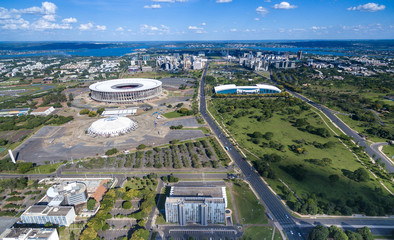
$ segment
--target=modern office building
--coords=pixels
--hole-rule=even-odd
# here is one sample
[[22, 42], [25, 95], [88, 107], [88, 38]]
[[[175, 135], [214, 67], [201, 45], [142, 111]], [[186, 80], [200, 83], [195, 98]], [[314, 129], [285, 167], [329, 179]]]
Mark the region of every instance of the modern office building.
[[127, 79], [120, 79], [98, 82], [93, 84], [89, 86], [91, 98], [97, 101], [111, 103], [129, 103], [139, 101], [147, 100], [162, 95], [162, 84], [160, 81], [152, 79], [134, 78], [129, 78]]
[[214, 88], [215, 93], [218, 94], [269, 94], [280, 93], [281, 91], [280, 89], [274, 86], [265, 84], [257, 84], [254, 86], [237, 86], [234, 84], [228, 84], [226, 85], [220, 85]]
[[227, 206], [226, 190], [225, 187], [209, 186], [198, 187], [188, 186], [174, 186], [176, 187], [171, 187], [170, 196], [166, 198], [165, 207], [166, 222], [177, 223], [181, 225], [193, 224], [197, 223], [205, 226], [209, 224], [225, 224], [225, 210]]
[[46, 194], [50, 201], [48, 205], [50, 206], [71, 205], [76, 205], [81, 204], [86, 202], [88, 198], [87, 189], [86, 185], [81, 182], [63, 182], [53, 186], [48, 189]]
[[73, 223], [76, 217], [75, 211], [73, 206], [61, 206], [53, 207], [45, 205], [33, 205], [28, 208], [21, 216], [22, 223], [33, 224], [44, 224], [49, 223], [56, 224], [62, 226], [68, 226]]
[[56, 228], [10, 228], [12, 229], [7, 229], [0, 237], [0, 239], [7, 240], [59, 240], [59, 236]]

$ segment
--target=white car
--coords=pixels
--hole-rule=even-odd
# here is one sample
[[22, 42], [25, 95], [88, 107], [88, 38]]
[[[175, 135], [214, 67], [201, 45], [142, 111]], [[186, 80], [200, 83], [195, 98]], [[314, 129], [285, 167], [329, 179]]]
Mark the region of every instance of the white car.
[[291, 229], [290, 232], [292, 235], [294, 234]]

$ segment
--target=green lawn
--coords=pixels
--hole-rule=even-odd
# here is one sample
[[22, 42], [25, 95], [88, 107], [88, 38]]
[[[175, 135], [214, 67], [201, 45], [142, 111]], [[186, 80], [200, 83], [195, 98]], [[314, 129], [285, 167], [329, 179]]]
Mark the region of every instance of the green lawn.
[[265, 208], [256, 197], [252, 191], [246, 183], [240, 181], [239, 185], [238, 183], [233, 184], [233, 193], [239, 216], [240, 223], [245, 224], [265, 224], [269, 222], [265, 214]]
[[344, 122], [351, 128], [356, 131], [363, 134], [368, 135], [368, 140], [370, 140], [374, 142], [383, 142], [387, 141], [387, 139], [376, 137], [377, 136], [367, 134], [365, 130], [368, 128], [362, 126], [363, 122], [357, 121], [350, 118], [350, 116], [343, 115], [339, 114], [335, 115], [342, 120]]
[[393, 160], [394, 160], [394, 145], [385, 145], [387, 146], [383, 146], [383, 151], [387, 156]]
[[232, 201], [230, 190], [227, 186], [226, 188], [226, 192], [227, 202], [227, 208], [228, 208], [232, 210], [232, 219], [234, 226], [236, 223], [235, 214]]
[[[245, 231], [243, 236], [239, 239], [242, 240], [272, 240], [273, 228], [274, 227], [249, 226], [251, 227], [247, 227]], [[276, 228], [275, 231], [274, 240], [282, 240], [282, 238], [278, 230]]]
[[[291, 121], [295, 119], [306, 118], [309, 123], [313, 126], [321, 128], [327, 128], [323, 121], [316, 113], [311, 110], [304, 110], [295, 114], [287, 113], [286, 105], [283, 110], [276, 110], [268, 120], [259, 121], [252, 116], [260, 115], [260, 109], [251, 107], [246, 110], [250, 113], [235, 119], [234, 115], [245, 110], [241, 109], [219, 114], [215, 107], [209, 106], [211, 112], [219, 122], [225, 122], [227, 128], [232, 134], [240, 145], [254, 154], [260, 157], [266, 154], [276, 154], [281, 156], [281, 161], [269, 163], [270, 167], [277, 177], [276, 180], [266, 178], [272, 188], [279, 194], [285, 194], [286, 190], [284, 186], [278, 179], [281, 179], [303, 199], [307, 199], [313, 194], [317, 201], [321, 201], [322, 207], [326, 204], [339, 201], [345, 202], [356, 197], [361, 197], [371, 204], [378, 201], [380, 197], [389, 197], [387, 191], [383, 190], [381, 194], [376, 193], [382, 188], [378, 181], [374, 180], [371, 175], [370, 181], [364, 182], [357, 182], [345, 176], [345, 173], [352, 172], [359, 168], [364, 168], [347, 148], [341, 144], [331, 131], [331, 137], [322, 137], [294, 127]], [[277, 150], [268, 146], [262, 146], [263, 142], [268, 145], [270, 141], [261, 138], [261, 143], [252, 143], [250, 135], [256, 131], [263, 133], [272, 132], [274, 137], [270, 140], [284, 145], [282, 151]], [[296, 179], [285, 169], [290, 166], [300, 166], [305, 170], [302, 181]], [[306, 151], [306, 153], [298, 154], [291, 151], [289, 146], [296, 144], [300, 140], [305, 141], [302, 146]], [[326, 166], [317, 165], [307, 161], [309, 159], [320, 159], [327, 158], [331, 159], [331, 163]], [[217, 99], [213, 99], [213, 103], [216, 105], [222, 101], [221, 106], [226, 105], [237, 105], [236, 101], [242, 100]], [[328, 149], [323, 149], [315, 147], [312, 143], [315, 142], [323, 144], [329, 141], [333, 142], [334, 146]], [[335, 174], [339, 176], [339, 180], [333, 183], [329, 181], [328, 177]], [[295, 197], [290, 194], [288, 201], [296, 201]], [[228, 124], [230, 120], [234, 120], [232, 124]], [[330, 214], [339, 214], [334, 211]], [[298, 107], [291, 107], [296, 110]]]
[[179, 112], [175, 111], [171, 112], [170, 112], [162, 114], [164, 117], [171, 119], [171, 118], [175, 118], [182, 117], [182, 116]]
[[26, 173], [29, 174], [43, 174], [52, 173], [56, 171], [63, 163], [56, 163], [54, 164], [40, 165], [36, 167], [32, 170]]
[[[124, 182], [123, 187], [127, 187], [133, 189], [141, 189], [147, 187], [145, 186], [149, 186], [152, 191], [155, 190], [156, 187], [157, 186], [152, 184], [151, 180], [147, 179], [139, 178], [141, 179], [133, 179], [133, 178], [129, 181]], [[156, 179], [155, 181], [157, 181]]]

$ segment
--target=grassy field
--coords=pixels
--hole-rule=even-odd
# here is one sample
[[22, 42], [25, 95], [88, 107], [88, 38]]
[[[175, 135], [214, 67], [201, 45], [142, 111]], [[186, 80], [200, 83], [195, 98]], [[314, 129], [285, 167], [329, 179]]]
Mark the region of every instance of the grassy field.
[[226, 192], [227, 202], [227, 208], [228, 208], [232, 210], [232, 219], [234, 226], [236, 222], [235, 216], [235, 213], [233, 209], [234, 209], [233, 206], [230, 190], [227, 186], [226, 188]]
[[394, 145], [385, 145], [387, 146], [383, 146], [383, 152], [390, 158], [394, 160]]
[[[247, 227], [246, 228], [244, 234], [240, 239], [241, 240], [270, 240], [272, 239], [273, 231], [273, 227], [272, 227], [251, 226]], [[275, 234], [273, 239], [276, 240], [282, 240], [282, 238], [278, 230], [276, 228], [275, 230]]]
[[335, 115], [339, 118], [351, 128], [356, 131], [363, 134], [368, 135], [368, 140], [370, 140], [374, 142], [385, 142], [386, 140], [387, 139], [376, 137], [377, 136], [367, 134], [365, 131], [367, 128], [362, 126], [363, 122], [361, 122], [351, 119], [350, 116], [343, 115], [339, 114]]
[[[237, 110], [227, 113], [218, 113], [217, 109], [211, 105], [210, 110], [221, 123], [221, 119], [240, 145], [254, 154], [259, 157], [265, 154], [276, 154], [280, 156], [282, 160], [270, 163], [270, 167], [274, 172], [277, 177], [276, 179], [266, 179], [269, 183], [278, 194], [285, 195], [288, 191], [279, 180], [279, 178], [285, 182], [299, 196], [305, 200], [312, 197], [319, 201], [324, 205], [333, 202], [344, 202], [359, 196], [371, 204], [377, 201], [376, 196], [383, 197], [389, 195], [384, 189], [380, 195], [375, 193], [381, 189], [380, 184], [371, 177], [371, 180], [366, 182], [358, 182], [346, 177], [351, 172], [363, 167], [357, 160], [349, 150], [344, 147], [332, 133], [330, 137], [323, 137], [300, 130], [292, 125], [292, 119], [296, 119], [305, 118], [312, 125], [316, 127], [326, 127], [321, 118], [311, 110], [305, 110], [295, 114], [288, 114], [281, 111], [277, 111], [273, 113], [271, 118], [260, 122], [250, 114], [236, 118], [232, 116], [243, 110]], [[271, 141], [285, 145], [281, 151], [260, 144], [252, 143], [250, 135], [256, 131], [264, 132], [272, 132], [273, 134]], [[286, 171], [290, 167], [302, 168], [305, 172], [302, 180], [297, 179]], [[306, 160], [327, 158], [331, 159], [331, 163], [326, 166], [318, 165]], [[300, 141], [304, 142], [301, 147], [306, 151], [301, 154], [291, 151], [290, 146], [297, 144], [296, 141]], [[329, 141], [333, 142], [334, 146], [328, 149], [322, 149], [314, 146], [313, 142], [323, 144]], [[330, 182], [329, 175], [338, 175], [340, 179], [336, 182]], [[258, 114], [260, 110], [252, 107], [247, 110]], [[296, 201], [295, 197], [287, 194], [289, 198], [285, 200]], [[213, 99], [215, 106], [219, 104], [218, 101], [227, 101], [223, 100]], [[262, 142], [268, 145], [268, 140], [263, 139]], [[335, 211], [330, 214], [339, 214]], [[234, 123], [228, 124], [232, 119]], [[231, 103], [226, 102], [229, 106]]]
[[26, 173], [29, 174], [43, 174], [52, 173], [56, 171], [63, 163], [56, 163], [54, 164], [40, 165], [36, 167], [32, 170]]
[[174, 118], [182, 117], [182, 116], [179, 112], [175, 111], [172, 112], [164, 113], [163, 116], [169, 119]]
[[236, 206], [239, 214], [240, 223], [245, 224], [265, 224], [269, 222], [265, 214], [265, 208], [256, 197], [252, 191], [247, 184], [243, 182], [233, 184], [232, 188]]

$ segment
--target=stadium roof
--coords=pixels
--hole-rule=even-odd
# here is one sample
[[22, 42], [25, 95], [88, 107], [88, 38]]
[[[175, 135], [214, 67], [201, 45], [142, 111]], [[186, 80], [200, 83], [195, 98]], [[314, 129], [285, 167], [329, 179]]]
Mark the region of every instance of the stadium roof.
[[140, 78], [129, 78], [125, 79], [119, 79], [111, 80], [100, 82], [95, 83], [89, 86], [89, 89], [93, 91], [106, 92], [129, 92], [147, 90], [157, 87], [163, 84], [161, 83], [163, 82], [156, 80], [152, 79]]

